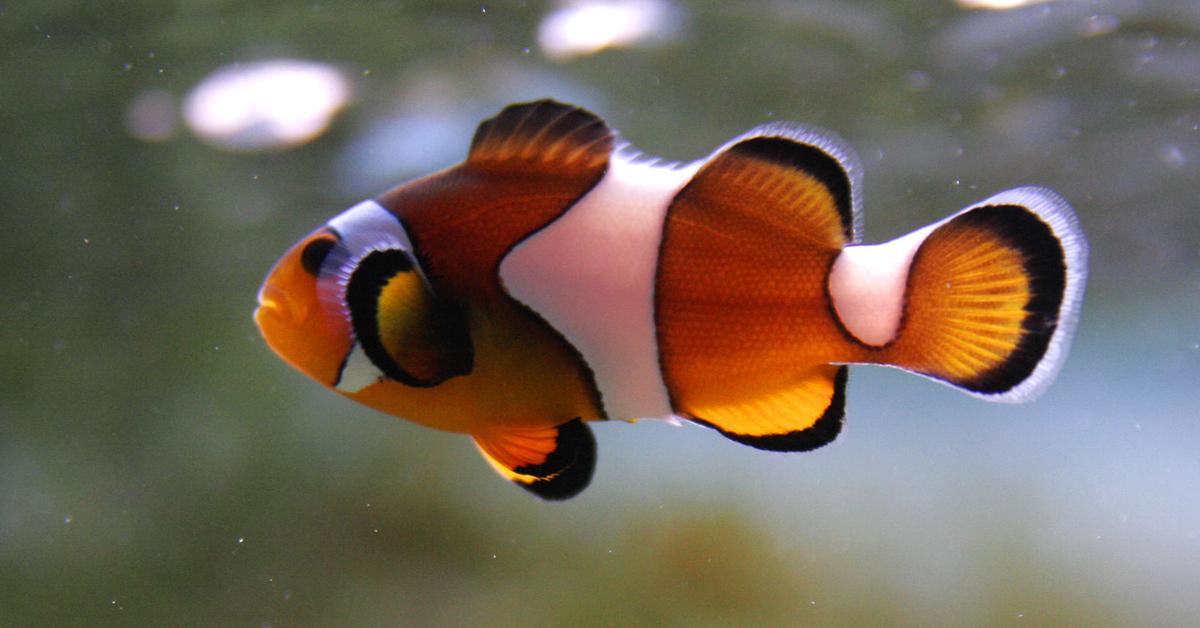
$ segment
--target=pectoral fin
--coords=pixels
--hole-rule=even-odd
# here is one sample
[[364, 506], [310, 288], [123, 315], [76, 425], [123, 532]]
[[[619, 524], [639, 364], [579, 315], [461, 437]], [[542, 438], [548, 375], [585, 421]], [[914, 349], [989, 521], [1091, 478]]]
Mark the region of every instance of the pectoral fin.
[[542, 498], [550, 500], [565, 500], [578, 494], [590, 483], [596, 459], [596, 444], [590, 429], [579, 418], [555, 427], [546, 428], [497, 430], [473, 437], [478, 448], [485, 458], [501, 476]]
[[452, 377], [469, 373], [473, 367], [473, 348], [469, 333], [460, 313], [433, 293], [420, 276], [407, 253], [400, 250], [374, 251], [363, 259], [349, 280], [347, 298], [353, 317], [355, 334], [370, 361], [386, 376], [409, 385], [424, 387], [437, 385]]

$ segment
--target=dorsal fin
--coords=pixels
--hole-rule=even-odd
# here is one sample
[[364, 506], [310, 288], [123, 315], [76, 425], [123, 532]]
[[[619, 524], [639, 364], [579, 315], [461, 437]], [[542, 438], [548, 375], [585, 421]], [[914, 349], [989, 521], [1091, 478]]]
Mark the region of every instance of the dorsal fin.
[[757, 127], [732, 140], [718, 151], [700, 171], [720, 172], [724, 179], [744, 185], [749, 195], [748, 202], [764, 202], [761, 212], [785, 212], [793, 223], [824, 223], [828, 218], [822, 212], [833, 211], [841, 225], [843, 243], [855, 243], [860, 239], [862, 229], [861, 190], [862, 167], [856, 154], [841, 138], [830, 132], [811, 127], [785, 123], [775, 123]]
[[561, 500], [575, 496], [590, 484], [596, 460], [596, 444], [590, 429], [582, 420], [576, 419], [555, 427], [498, 430], [485, 435], [474, 435], [477, 447], [498, 474], [544, 499]]
[[511, 105], [479, 125], [471, 145], [467, 163], [490, 170], [543, 168], [547, 167], [586, 170], [604, 165], [613, 151], [615, 134], [598, 116], [581, 108], [546, 99]]

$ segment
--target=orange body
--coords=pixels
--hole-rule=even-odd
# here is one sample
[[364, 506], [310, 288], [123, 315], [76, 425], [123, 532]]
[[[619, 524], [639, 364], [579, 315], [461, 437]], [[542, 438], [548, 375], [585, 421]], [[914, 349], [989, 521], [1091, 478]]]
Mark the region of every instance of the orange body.
[[470, 434], [496, 472], [545, 498], [570, 498], [590, 482], [596, 451], [587, 421], [676, 416], [715, 428], [731, 439], [766, 450], [799, 451], [821, 446], [837, 436], [844, 414], [847, 363], [873, 363], [903, 367], [989, 399], [1026, 400], [1046, 387], [1063, 360], [1082, 296], [1087, 247], [1069, 206], [1047, 189], [1024, 188], [1003, 193], [902, 239], [876, 246], [859, 246], [861, 169], [849, 148], [828, 133], [776, 124], [752, 130], [691, 167], [657, 167], [613, 154], [615, 135], [599, 118], [578, 108], [540, 100], [510, 107], [480, 126], [465, 163], [404, 185], [344, 212], [292, 248], [274, 267], [260, 292], [256, 320], [269, 345], [299, 371], [361, 404], [437, 429]]

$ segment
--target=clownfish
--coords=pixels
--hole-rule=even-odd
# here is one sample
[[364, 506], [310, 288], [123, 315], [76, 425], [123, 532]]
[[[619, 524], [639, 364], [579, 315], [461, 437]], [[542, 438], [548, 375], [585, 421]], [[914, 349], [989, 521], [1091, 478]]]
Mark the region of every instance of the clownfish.
[[1049, 387], [1068, 353], [1086, 282], [1087, 242], [1070, 204], [1048, 188], [1024, 187], [1001, 192], [934, 224], [884, 244], [860, 245], [862, 168], [851, 147], [834, 135], [808, 126], [774, 123], [751, 129], [695, 163], [663, 165], [619, 146], [617, 134], [599, 117], [578, 107], [542, 100], [510, 106], [478, 126], [464, 163], [412, 181], [351, 207], [295, 244], [271, 269], [260, 291], [254, 318], [267, 343], [285, 362], [338, 393], [383, 412], [436, 429], [467, 434], [498, 474], [546, 500], [572, 498], [590, 483], [596, 459], [592, 420], [656, 418], [693, 421], [747, 446], [776, 451], [808, 451], [833, 441], [843, 426], [848, 363], [900, 367], [990, 401], [1025, 402]]

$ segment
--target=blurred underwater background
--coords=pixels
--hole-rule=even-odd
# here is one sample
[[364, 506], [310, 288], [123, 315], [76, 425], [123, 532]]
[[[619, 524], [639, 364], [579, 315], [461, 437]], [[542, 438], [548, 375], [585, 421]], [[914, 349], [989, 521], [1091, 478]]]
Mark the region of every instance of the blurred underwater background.
[[[959, 624], [1186, 625], [1200, 618], [1200, 65], [1200, 2], [1163, 0], [754, 1], [318, 1], [285, 3], [0, 1], [0, 237], [6, 252], [0, 276], [0, 626], [141, 625], [864, 625]], [[782, 455], [742, 447], [705, 428], [651, 422], [595, 425], [600, 458], [592, 487], [569, 503], [542, 503], [494, 475], [467, 439], [399, 421], [344, 400], [293, 372], [266, 348], [251, 320], [257, 287], [274, 260], [301, 236], [360, 199], [462, 159], [477, 123], [509, 103], [548, 96], [588, 107], [645, 153], [688, 162], [763, 121], [793, 120], [832, 129], [853, 144], [864, 162], [866, 242], [889, 240], [1011, 186], [1044, 184], [1070, 198], [1091, 241], [1090, 285], [1072, 354], [1055, 385], [1032, 405], [989, 404], [899, 370], [852, 368], [845, 427], [837, 442], [811, 453]]]

